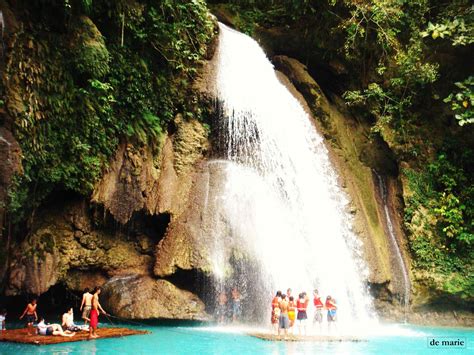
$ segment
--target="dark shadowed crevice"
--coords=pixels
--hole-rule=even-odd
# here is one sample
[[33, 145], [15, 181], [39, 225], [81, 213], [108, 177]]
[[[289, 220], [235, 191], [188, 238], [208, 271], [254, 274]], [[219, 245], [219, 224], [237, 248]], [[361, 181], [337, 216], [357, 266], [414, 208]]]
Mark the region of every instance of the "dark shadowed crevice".
[[136, 239], [137, 236], [144, 235], [152, 239], [156, 244], [163, 238], [165, 234], [171, 219], [170, 213], [162, 213], [155, 215], [151, 215], [143, 211], [134, 212], [131, 218], [125, 225], [117, 222], [111, 214], [101, 205], [94, 205], [93, 210], [93, 222], [96, 229], [105, 231], [112, 234], [119, 233], [126, 235], [131, 240]]
[[215, 305], [215, 296], [214, 292], [215, 286], [215, 282], [211, 276], [199, 270], [195, 269], [189, 270], [177, 269], [176, 273], [164, 278], [164, 279], [170, 282], [180, 289], [188, 291], [198, 296], [205, 304], [206, 308], [206, 312], [211, 313], [213, 312]]
[[369, 292], [373, 298], [374, 299], [386, 302], [392, 303], [392, 302], [394, 298], [392, 293], [389, 288], [390, 281], [385, 281], [387, 282], [379, 283], [373, 283], [369, 282], [368, 284], [368, 288]]
[[[58, 283], [50, 288], [49, 290], [41, 295], [38, 300], [38, 308], [40, 311], [39, 315], [57, 315], [59, 321], [62, 314], [66, 312], [68, 308], [73, 307], [76, 313], [78, 312], [81, 302], [81, 298], [82, 294], [79, 292], [75, 292], [68, 289], [66, 285], [62, 283]], [[75, 319], [79, 320], [80, 318], [77, 313]]]
[[160, 241], [164, 236], [170, 222], [171, 216], [169, 213], [163, 213], [156, 215], [149, 215], [142, 211], [134, 213], [128, 223], [123, 227], [130, 232], [132, 231], [137, 234], [143, 234], [148, 236], [152, 238], [156, 243]]

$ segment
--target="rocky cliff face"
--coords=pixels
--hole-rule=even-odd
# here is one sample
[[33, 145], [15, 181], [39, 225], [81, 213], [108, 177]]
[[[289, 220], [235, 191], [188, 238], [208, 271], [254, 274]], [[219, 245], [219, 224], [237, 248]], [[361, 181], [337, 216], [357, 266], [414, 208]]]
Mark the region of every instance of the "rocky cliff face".
[[133, 276], [115, 277], [109, 280], [104, 286], [102, 295], [105, 300], [103, 306], [108, 311], [128, 319], [145, 319], [158, 318], [173, 319], [208, 320], [205, 310], [205, 305], [196, 295], [188, 291], [181, 290], [168, 281], [162, 279], [158, 280], [147, 276], [143, 276], [131, 275]]
[[[208, 148], [207, 132], [197, 120], [184, 121], [179, 114], [175, 119], [176, 132], [165, 137], [159, 154], [155, 156], [145, 147], [137, 148], [130, 144], [121, 144], [107, 172], [97, 185], [91, 200], [75, 197], [50, 201], [47, 206], [36, 218], [30, 234], [14, 248], [15, 254], [10, 259], [9, 272], [5, 291], [5, 295], [30, 294], [44, 294], [52, 285], [65, 284], [70, 290], [79, 291], [86, 287], [106, 284], [105, 301], [117, 315], [124, 317], [154, 318], [203, 319], [207, 317], [202, 302], [188, 291], [183, 291], [166, 281], [150, 278], [155, 263], [154, 249], [163, 236], [169, 222], [179, 218], [189, 198], [194, 174], [194, 167], [203, 157]], [[141, 311], [143, 303], [137, 298], [139, 294], [156, 300], [148, 304], [146, 314]], [[175, 261], [182, 262], [179, 254], [174, 254]], [[135, 280], [133, 284], [116, 280]], [[130, 298], [135, 301], [131, 304], [127, 303]], [[113, 297], [113, 302], [108, 300], [108, 296]], [[182, 247], [186, 248], [187, 244], [183, 242]]]
[[[128, 134], [114, 135], [113, 130], [120, 126], [119, 117], [113, 117], [113, 123], [102, 115], [112, 109], [104, 92], [111, 94], [108, 82], [115, 80], [114, 85], [120, 85], [123, 70], [129, 72], [130, 54], [126, 48], [116, 49], [114, 41], [99, 31], [111, 29], [105, 23], [97, 24], [111, 14], [97, 20], [81, 14], [68, 21], [68, 10], [54, 5], [38, 18], [24, 2], [0, 1], [4, 45], [0, 67], [5, 82], [1, 88], [3, 96], [0, 111], [0, 258], [1, 296], [43, 295], [54, 286], [73, 292], [100, 285], [105, 285], [104, 302], [117, 316], [139, 318], [205, 319], [207, 315], [203, 303], [178, 280], [179, 287], [154, 275], [155, 249], [164, 236], [170, 221], [178, 220], [188, 204], [198, 166], [209, 150], [208, 128], [192, 114], [191, 102], [186, 109], [178, 104], [170, 107], [165, 94], [160, 91], [159, 99], [148, 97], [143, 100], [164, 100], [155, 106], [146, 103], [147, 107], [159, 107], [178, 114], [160, 120], [152, 114], [148, 119], [156, 138], [152, 144], [146, 144], [148, 131], [142, 127], [143, 139]], [[35, 183], [22, 192], [41, 195], [42, 204], [30, 204], [25, 218], [8, 214], [8, 223], [4, 219], [6, 205], [12, 201], [9, 194], [15, 193], [15, 178], [27, 183], [49, 173], [56, 176], [41, 180], [50, 182], [48, 189], [37, 192]], [[113, 147], [111, 160], [102, 166], [103, 152], [96, 151], [88, 158], [78, 151], [73, 154], [76, 161], [67, 168], [54, 171], [56, 165], [71, 158], [63, 155], [55, 162], [47, 156], [68, 152], [43, 139], [51, 131], [57, 133], [55, 140], [66, 138], [63, 143], [77, 149], [94, 150], [96, 145]], [[155, 76], [152, 80], [146, 76], [151, 70], [144, 61], [133, 64], [141, 79], [150, 81], [134, 91], [148, 90], [156, 81], [163, 92], [187, 83], [159, 83], [168, 74], [166, 64], [153, 52]], [[84, 191], [71, 192], [71, 186], [63, 186], [93, 165], [105, 167]], [[202, 6], [183, 20], [203, 20], [201, 31], [208, 31], [215, 23]], [[205, 43], [192, 42], [192, 46], [206, 52], [203, 57], [213, 57], [213, 43]], [[85, 130], [90, 132], [78, 139], [81, 123], [92, 119], [98, 120]], [[134, 2], [121, 11], [143, 11], [145, 4]], [[117, 57], [121, 63], [111, 63], [111, 54], [114, 50], [122, 52]], [[100, 85], [94, 95], [89, 96], [90, 85]], [[204, 97], [197, 105], [203, 111], [208, 105]], [[143, 313], [142, 306], [146, 299], [154, 299], [147, 304], [147, 311]], [[81, 8], [73, 3], [71, 11], [81, 13]], [[165, 33], [164, 41], [180, 33]], [[95, 99], [101, 100], [98, 111], [93, 107]], [[20, 150], [21, 143], [29, 149], [28, 155]], [[114, 11], [113, 2], [101, 4]], [[110, 142], [98, 142], [108, 134]], [[102, 6], [96, 6], [95, 11], [103, 11]], [[127, 117], [127, 122], [132, 123], [134, 117]], [[142, 20], [136, 26], [147, 26]], [[62, 47], [55, 49], [56, 42], [61, 43]], [[112, 124], [104, 131], [106, 121]], [[92, 141], [85, 137], [92, 132]], [[38, 163], [40, 172], [33, 170]], [[133, 36], [129, 28], [128, 37]]]
[[103, 205], [114, 217], [119, 222], [124, 224], [129, 221], [133, 213], [142, 210], [151, 215], [162, 213], [169, 213], [178, 216], [182, 211], [191, 187], [194, 166], [208, 149], [207, 130], [196, 120], [184, 120], [180, 113], [175, 119], [176, 132], [171, 136], [166, 136], [163, 140], [158, 154], [153, 154], [149, 148], [143, 147], [137, 148], [130, 144], [120, 146], [113, 161], [105, 175], [95, 188], [92, 197], [92, 201]]

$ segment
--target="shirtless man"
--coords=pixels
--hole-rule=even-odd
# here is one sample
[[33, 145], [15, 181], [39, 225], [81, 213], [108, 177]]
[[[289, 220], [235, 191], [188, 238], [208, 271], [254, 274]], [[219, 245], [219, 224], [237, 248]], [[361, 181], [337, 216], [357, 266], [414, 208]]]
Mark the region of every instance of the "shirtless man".
[[280, 312], [279, 322], [278, 335], [280, 335], [280, 330], [283, 329], [285, 334], [285, 337], [288, 333], [289, 326], [288, 307], [288, 302], [286, 298], [286, 295], [283, 294], [281, 297], [282, 299], [279, 304]]
[[36, 311], [37, 307], [37, 301], [34, 297], [34, 299], [32, 299], [30, 303], [28, 303], [24, 311], [20, 317], [20, 320], [26, 315], [27, 326], [29, 335], [34, 335], [35, 333], [33, 326], [33, 324], [36, 319], [37, 322], [38, 318]]
[[100, 287], [96, 287], [94, 291], [94, 292], [91, 303], [90, 321], [89, 334], [89, 339], [96, 338], [99, 336], [96, 333], [97, 328], [98, 324], [99, 311], [103, 313], [104, 315], [108, 314], [104, 311], [99, 302], [99, 294], [101, 293], [101, 289]]
[[90, 320], [91, 304], [93, 295], [90, 293], [88, 288], [87, 287], [84, 291], [80, 308], [80, 311], [82, 311], [82, 320], [83, 318], [86, 326]]

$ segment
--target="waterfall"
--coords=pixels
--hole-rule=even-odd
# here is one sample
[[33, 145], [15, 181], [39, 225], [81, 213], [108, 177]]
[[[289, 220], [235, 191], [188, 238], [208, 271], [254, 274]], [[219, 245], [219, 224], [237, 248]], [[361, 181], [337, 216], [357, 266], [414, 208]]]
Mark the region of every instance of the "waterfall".
[[406, 320], [409, 302], [410, 292], [410, 284], [409, 277], [406, 265], [401, 253], [400, 247], [398, 244], [390, 212], [388, 206], [388, 195], [386, 183], [385, 179], [374, 170], [374, 174], [377, 180], [380, 193], [383, 205], [388, 234], [392, 248], [395, 252], [397, 262], [400, 269], [401, 277], [403, 284], [403, 296], [402, 303], [404, 307], [405, 317], [405, 322]]
[[[321, 136], [315, 129], [310, 118], [297, 100], [278, 79], [271, 63], [257, 43], [249, 37], [220, 24], [221, 33], [218, 54], [216, 93], [221, 112], [217, 140], [221, 142], [220, 157], [216, 162], [223, 169], [224, 183], [212, 206], [219, 209], [219, 220], [225, 220], [225, 228], [214, 229], [213, 264], [223, 264], [222, 250], [235, 243], [233, 258], [239, 260], [252, 260], [256, 265], [257, 273], [230, 276], [250, 283], [250, 288], [264, 290], [263, 294], [253, 296], [260, 307], [270, 307], [271, 294], [279, 289], [284, 291], [291, 286], [294, 296], [305, 290], [311, 298], [313, 288], [318, 288], [322, 296], [330, 295], [337, 300], [339, 324], [370, 320], [371, 301], [364, 282], [369, 272], [361, 257], [360, 244], [351, 229], [351, 218], [347, 210], [348, 199], [338, 185], [336, 173], [329, 160], [328, 152]], [[261, 320], [268, 323], [269, 317]]]

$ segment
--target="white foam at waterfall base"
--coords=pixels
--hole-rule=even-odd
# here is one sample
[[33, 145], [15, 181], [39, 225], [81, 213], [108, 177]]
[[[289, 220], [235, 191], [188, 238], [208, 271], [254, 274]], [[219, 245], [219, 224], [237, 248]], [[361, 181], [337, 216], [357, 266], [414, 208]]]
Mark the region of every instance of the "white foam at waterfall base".
[[[423, 331], [414, 327], [401, 324], [375, 324], [374, 322], [373, 326], [348, 329], [348, 332], [339, 331], [336, 335], [333, 331], [330, 333], [325, 330], [321, 332], [318, 331], [310, 332], [309, 335], [323, 335], [352, 336], [359, 336], [364, 338], [381, 337], [425, 337], [431, 334], [429, 331]], [[221, 326], [201, 326], [192, 328], [193, 331], [217, 333], [245, 334], [260, 333], [265, 333], [269, 331], [268, 327], [260, 327], [245, 325], [229, 325]], [[294, 329], [294, 334], [298, 335], [298, 330]], [[184, 327], [181, 329], [185, 329], [189, 330], [189, 328]]]
[[[329, 160], [328, 153], [322, 138], [316, 131], [300, 104], [279, 81], [271, 64], [258, 44], [251, 38], [220, 24], [221, 31], [218, 55], [217, 93], [223, 109], [221, 137], [227, 142], [225, 158], [228, 162], [225, 169], [226, 181], [220, 200], [221, 211], [232, 231], [233, 238], [240, 241], [240, 248], [259, 262], [267, 294], [263, 295], [260, 302], [269, 302], [270, 294], [276, 290], [291, 287], [295, 296], [303, 290], [310, 295], [316, 286], [323, 297], [331, 294], [337, 301], [340, 328], [371, 319], [371, 301], [363, 281], [367, 276], [367, 269], [360, 255], [360, 244], [351, 230], [351, 217], [346, 210], [347, 198], [338, 185], [336, 174]], [[218, 237], [223, 249], [226, 242], [226, 234]]]

